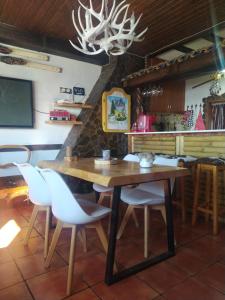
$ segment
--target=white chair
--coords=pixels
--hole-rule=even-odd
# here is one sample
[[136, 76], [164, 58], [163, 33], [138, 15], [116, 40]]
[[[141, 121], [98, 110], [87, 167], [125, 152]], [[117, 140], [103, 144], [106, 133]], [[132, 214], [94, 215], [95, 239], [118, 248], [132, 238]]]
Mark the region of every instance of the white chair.
[[49, 266], [60, 234], [63, 227], [72, 228], [71, 243], [70, 247], [69, 262], [67, 285], [67, 295], [71, 295], [72, 286], [74, 263], [75, 246], [77, 231], [84, 226], [90, 228], [95, 228], [105, 251], [107, 254], [108, 246], [107, 239], [100, 220], [106, 216], [111, 212], [111, 209], [99, 205], [90, 201], [80, 199], [74, 196], [60, 175], [54, 171], [49, 169], [44, 169], [40, 171], [48, 185], [50, 190], [52, 201], [52, 213], [57, 219], [57, 225], [54, 233], [45, 265], [47, 267]]
[[[124, 187], [121, 192], [121, 200], [127, 204], [128, 204], [128, 207], [122, 221], [117, 235], [117, 239], [121, 238], [130, 216], [133, 212], [135, 208], [144, 208], [144, 257], [147, 258], [148, 256], [148, 245], [149, 223], [149, 207], [153, 209], [160, 210], [162, 216], [165, 223], [167, 223], [166, 216], [165, 204], [164, 181], [154, 181], [156, 182], [145, 183], [141, 184], [134, 188]], [[179, 159], [172, 159], [161, 157], [157, 157], [153, 163], [154, 165], [173, 166], [175, 167], [178, 166]], [[174, 178], [170, 178], [171, 190], [172, 192], [174, 185]]]
[[[110, 208], [112, 208], [113, 190], [113, 188], [107, 187], [101, 186], [103, 185], [95, 184], [94, 182], [93, 187], [93, 188], [96, 192], [100, 193], [100, 196], [98, 202], [99, 205], [103, 205], [102, 204], [105, 199], [105, 197], [109, 197], [110, 199]], [[123, 160], [128, 161], [135, 162], [139, 162], [139, 159], [137, 155], [131, 154], [127, 154], [123, 159]], [[136, 227], [140, 226], [139, 225], [135, 212], [136, 211], [133, 211], [132, 216], [134, 220]]]
[[30, 201], [34, 204], [34, 206], [31, 217], [29, 223], [28, 229], [24, 240], [24, 244], [27, 245], [28, 241], [36, 219], [38, 212], [42, 211], [46, 211], [45, 237], [44, 238], [44, 258], [46, 258], [48, 250], [49, 233], [50, 213], [51, 202], [50, 193], [47, 185], [44, 179], [39, 172], [35, 167], [28, 163], [18, 164], [19, 163], [14, 163], [15, 166], [17, 166], [28, 186], [28, 192]]

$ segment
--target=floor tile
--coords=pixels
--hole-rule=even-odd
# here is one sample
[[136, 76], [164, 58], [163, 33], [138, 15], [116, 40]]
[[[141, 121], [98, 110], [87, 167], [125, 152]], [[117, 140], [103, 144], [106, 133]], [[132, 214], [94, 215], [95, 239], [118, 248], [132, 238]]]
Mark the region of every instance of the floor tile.
[[166, 262], [162, 262], [162, 263], [156, 265], [148, 268], [137, 275], [139, 278], [143, 280], [160, 293], [163, 293], [174, 286], [181, 282], [186, 278], [187, 278], [188, 274], [182, 270]]
[[193, 251], [191, 251], [191, 249], [184, 247], [182, 247], [177, 249], [176, 254], [174, 257], [168, 259], [168, 262], [172, 264], [186, 272], [190, 275], [193, 275], [199, 272], [208, 266], [208, 263], [200, 259], [202, 258]]
[[85, 290], [75, 294], [72, 296], [68, 298], [65, 299], [69, 300], [97, 300], [101, 299], [97, 297], [94, 292], [90, 289], [87, 289]]
[[169, 291], [164, 295], [165, 299], [170, 300], [221, 300], [225, 300], [225, 295], [222, 294], [214, 289], [207, 286], [193, 278], [190, 278], [178, 285]]
[[[27, 280], [27, 282], [31, 291], [35, 298], [35, 300], [59, 300], [65, 298], [66, 294], [66, 290], [67, 274], [68, 268], [66, 267], [62, 267], [64, 268], [57, 269], [42, 275], [34, 277], [34, 278]], [[87, 288], [87, 286], [77, 274], [75, 273], [73, 285], [73, 291], [74, 293], [82, 290], [86, 288]]]
[[12, 258], [8, 250], [8, 246], [7, 248], [1, 248], [0, 251], [0, 264], [5, 263], [13, 260], [12, 259]]
[[2, 290], [0, 290], [0, 300], [31, 300], [33, 299], [29, 291], [24, 283], [20, 283], [9, 287]]
[[151, 300], [157, 297], [157, 292], [153, 290], [153, 289], [143, 282], [141, 281], [137, 278], [133, 276], [127, 279], [125, 279], [117, 283], [110, 286], [108, 286], [102, 282], [92, 287], [92, 288], [96, 294], [101, 298], [99, 299], [110, 300], [129, 300], [134, 299], [147, 300]]
[[[91, 245], [89, 240], [87, 240], [87, 252], [84, 251], [83, 247], [79, 241], [79, 239], [76, 244], [75, 260], [82, 258], [83, 258], [98, 254], [100, 253], [99, 249], [95, 247], [92, 244]], [[70, 247], [70, 243], [63, 243], [65, 244], [58, 245], [56, 246], [56, 250], [65, 261], [68, 262], [69, 256]]]
[[199, 239], [185, 246], [187, 247], [197, 254], [200, 258], [210, 264], [211, 263], [215, 262], [224, 257], [225, 249], [225, 244], [220, 242], [215, 241], [212, 237], [208, 236]]
[[134, 265], [143, 260], [144, 254], [144, 249], [142, 243], [138, 248], [137, 245], [135, 243], [131, 242], [121, 246], [118, 246], [116, 250], [116, 259], [119, 265], [126, 266], [126, 267]]
[[43, 253], [44, 249], [44, 239], [40, 237], [33, 237], [35, 238], [30, 238], [27, 245], [24, 245], [22, 240], [20, 243], [13, 244], [9, 247], [9, 251], [11, 255], [15, 258], [18, 258], [26, 256], [35, 254], [40, 252]]
[[[27, 226], [22, 228], [21, 229], [21, 230], [14, 240], [13, 240], [12, 244], [14, 244], [19, 243], [23, 241], [26, 235], [28, 227]], [[31, 233], [30, 238], [38, 237], [40, 236], [38, 232], [34, 229], [32, 229]]]
[[199, 274], [196, 278], [200, 281], [207, 285], [215, 288], [225, 294], [225, 266], [221, 264], [214, 264]]
[[202, 236], [202, 234], [200, 234], [191, 230], [187, 227], [185, 226], [181, 226], [179, 227], [175, 227], [175, 237], [177, 245], [177, 246], [184, 245], [193, 241]]
[[29, 256], [27, 256], [16, 259], [16, 263], [22, 274], [24, 279], [28, 279], [44, 273], [46, 273], [57, 268], [62, 267], [66, 265], [65, 263], [59, 255], [55, 254], [54, 255], [52, 259], [52, 261], [49, 268], [45, 268], [44, 265], [44, 260], [43, 253], [39, 253]]
[[0, 289], [13, 285], [22, 281], [23, 281], [22, 277], [19, 272], [15, 263], [13, 262], [9, 262], [0, 265]]
[[80, 275], [81, 278], [90, 286], [91, 286], [99, 282], [104, 280], [106, 263], [106, 256], [102, 254], [96, 254], [98, 255], [94, 255], [75, 261], [75, 272]]

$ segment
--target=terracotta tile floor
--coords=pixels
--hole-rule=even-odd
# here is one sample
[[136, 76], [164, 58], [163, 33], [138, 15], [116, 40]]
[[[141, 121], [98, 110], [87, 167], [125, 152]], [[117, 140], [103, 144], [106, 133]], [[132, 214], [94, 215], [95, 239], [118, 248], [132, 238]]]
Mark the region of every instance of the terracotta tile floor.
[[[88, 253], [84, 252], [78, 239], [76, 250], [75, 273], [72, 296], [68, 297], [65, 296], [70, 235], [70, 230], [64, 230], [61, 237], [51, 265], [49, 269], [44, 268], [43, 250], [44, 214], [39, 215], [27, 247], [22, 244], [32, 209], [32, 205], [18, 198], [10, 203], [1, 200], [0, 207], [0, 228], [9, 220], [14, 219], [22, 230], [7, 248], [0, 249], [0, 300], [59, 300], [63, 299], [74, 300], [164, 300], [225, 300], [225, 225], [220, 230], [220, 234], [214, 238], [211, 234], [211, 225], [199, 222], [194, 228], [190, 224], [190, 215], [186, 224], [182, 224], [179, 211], [175, 211], [174, 221], [177, 246], [177, 252], [176, 256], [111, 286], [104, 285], [105, 256], [95, 231], [90, 229], [87, 231], [88, 245]], [[138, 215], [140, 226], [136, 228], [131, 219], [118, 245], [116, 254], [119, 268], [123, 268], [141, 260], [143, 256], [143, 213], [140, 209]], [[151, 226], [149, 244], [151, 256], [166, 249], [166, 236], [165, 227], [159, 213], [152, 211], [150, 220]], [[107, 218], [103, 223], [107, 232]]]

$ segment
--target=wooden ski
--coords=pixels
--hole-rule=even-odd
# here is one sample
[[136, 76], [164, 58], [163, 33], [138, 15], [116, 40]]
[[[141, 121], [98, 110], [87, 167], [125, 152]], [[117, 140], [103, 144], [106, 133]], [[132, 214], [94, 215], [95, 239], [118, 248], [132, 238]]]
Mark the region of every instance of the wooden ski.
[[2, 62], [11, 65], [25, 65], [23, 66], [34, 68], [43, 70], [47, 71], [60, 73], [62, 72], [62, 68], [45, 64], [43, 64], [26, 60], [24, 59], [11, 56], [0, 56], [0, 62]]
[[41, 53], [28, 51], [23, 49], [18, 49], [16, 48], [3, 45], [0, 44], [0, 53], [5, 54], [12, 54], [16, 56], [22, 56], [20, 57], [30, 58], [38, 60], [47, 61], [49, 60], [49, 56]]

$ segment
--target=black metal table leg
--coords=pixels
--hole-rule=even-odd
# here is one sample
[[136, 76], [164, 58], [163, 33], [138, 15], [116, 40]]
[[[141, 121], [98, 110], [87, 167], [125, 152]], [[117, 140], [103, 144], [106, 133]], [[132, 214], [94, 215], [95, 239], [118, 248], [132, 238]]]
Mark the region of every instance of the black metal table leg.
[[110, 233], [109, 238], [109, 244], [108, 249], [106, 266], [105, 281], [108, 285], [112, 284], [114, 275], [113, 274], [113, 270], [115, 259], [116, 238], [117, 232], [118, 223], [119, 209], [120, 197], [121, 191], [121, 187], [117, 186], [118, 187], [114, 187], [113, 196], [112, 208], [111, 217]]
[[171, 195], [170, 184], [170, 179], [165, 179], [165, 202], [167, 221], [167, 234], [168, 250], [165, 252], [152, 258], [143, 261], [133, 266], [115, 274], [113, 274], [113, 268], [115, 260], [116, 239], [118, 223], [119, 208], [121, 189], [121, 187], [116, 187], [114, 188], [112, 209], [111, 222], [108, 251], [107, 257], [105, 279], [105, 283], [110, 285], [120, 280], [136, 273], [147, 268], [148, 267], [156, 264], [169, 258], [175, 255], [174, 241], [173, 220], [173, 212]]

